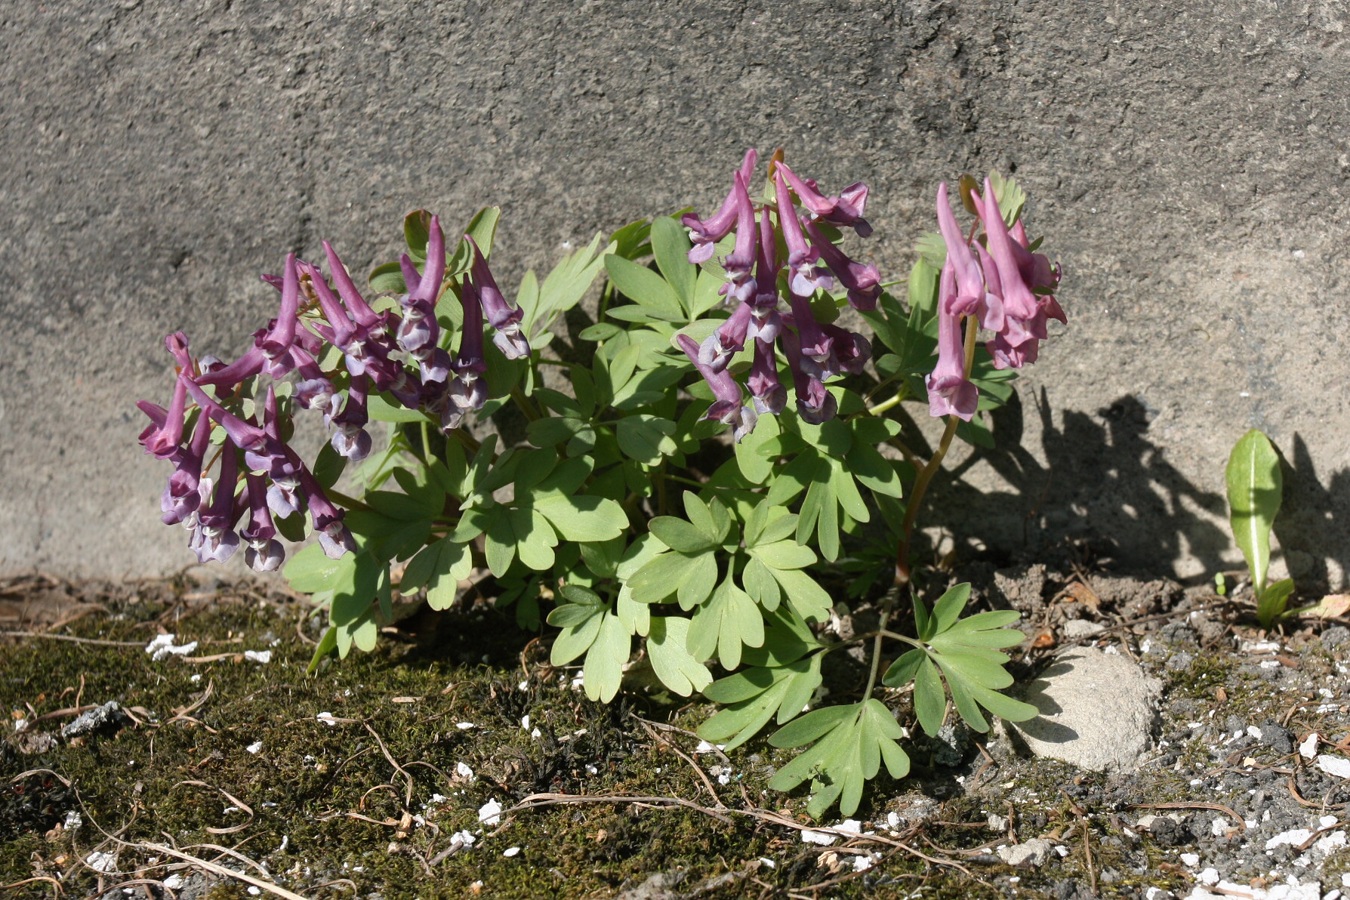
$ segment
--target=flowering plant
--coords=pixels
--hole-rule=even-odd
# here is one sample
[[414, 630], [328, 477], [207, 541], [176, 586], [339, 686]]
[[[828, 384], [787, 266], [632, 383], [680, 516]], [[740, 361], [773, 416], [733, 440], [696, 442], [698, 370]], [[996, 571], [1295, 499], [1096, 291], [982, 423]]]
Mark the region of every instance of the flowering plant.
[[[702, 736], [734, 748], [776, 721], [775, 747], [807, 747], [770, 782], [784, 791], [811, 782], [810, 814], [857, 809], [864, 783], [885, 767], [897, 779], [909, 771], [900, 720], [911, 716], [931, 735], [941, 726], [950, 702], [971, 728], [987, 730], [986, 713], [1020, 721], [1036, 710], [999, 692], [1011, 684], [1003, 649], [1021, 642], [1014, 611], [964, 613], [970, 586], [958, 584], [927, 605], [912, 571], [911, 535], [926, 490], [954, 438], [989, 444], [981, 414], [1007, 400], [1016, 369], [1035, 360], [1049, 318], [1065, 319], [1054, 297], [1060, 273], [1029, 239], [1020, 218], [1025, 197], [1012, 179], [961, 180], [959, 199], [975, 220], [963, 230], [943, 185], [936, 194], [940, 234], [924, 238], [902, 303], [873, 267], [845, 255], [844, 232], [867, 238], [867, 186], [856, 183], [831, 196], [774, 155], [760, 184], [751, 149], [716, 213], [637, 221], [570, 254], [542, 281], [527, 272], [512, 304], [488, 270], [498, 211], [483, 210], [451, 245], [438, 218], [419, 210], [405, 219], [406, 254], [375, 269], [362, 290], [326, 242], [326, 267], [288, 257], [280, 275], [263, 277], [280, 292], [280, 310], [233, 363], [193, 356], [181, 332], [166, 339], [177, 370], [169, 407], [140, 403], [151, 422], [140, 437], [146, 451], [174, 465], [162, 502], [165, 523], [185, 525], [198, 560], [225, 560], [239, 549], [258, 572], [281, 567], [285, 540], [319, 539], [289, 557], [283, 575], [328, 612], [330, 624], [314, 658], [373, 647], [397, 595], [447, 609], [474, 572], [493, 578], [495, 601], [527, 628], [554, 626], [553, 665], [580, 663], [587, 697], [608, 702], [640, 664], [674, 695], [702, 694], [722, 707], [701, 727]], [[836, 651], [854, 647], [867, 659], [867, 683], [855, 702], [821, 706], [823, 680]], [[946, 421], [936, 451], [917, 453], [901, 437], [901, 404], [911, 399]], [[310, 463], [291, 445], [292, 419], [302, 408], [319, 412], [332, 438]], [[604, 275], [593, 322], [564, 340], [558, 318], [574, 311]], [[876, 627], [840, 638], [839, 616], [871, 606]], [[912, 597], [913, 629], [892, 625], [903, 594]], [[907, 649], [882, 673], [880, 663], [897, 644]]]

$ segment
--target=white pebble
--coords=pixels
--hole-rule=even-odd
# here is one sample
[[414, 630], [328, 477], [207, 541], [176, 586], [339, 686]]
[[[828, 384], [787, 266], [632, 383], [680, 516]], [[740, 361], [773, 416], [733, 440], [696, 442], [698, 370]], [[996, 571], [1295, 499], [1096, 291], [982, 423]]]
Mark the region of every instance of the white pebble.
[[478, 809], [478, 818], [480, 823], [491, 826], [499, 824], [502, 807], [494, 798], [490, 800]]

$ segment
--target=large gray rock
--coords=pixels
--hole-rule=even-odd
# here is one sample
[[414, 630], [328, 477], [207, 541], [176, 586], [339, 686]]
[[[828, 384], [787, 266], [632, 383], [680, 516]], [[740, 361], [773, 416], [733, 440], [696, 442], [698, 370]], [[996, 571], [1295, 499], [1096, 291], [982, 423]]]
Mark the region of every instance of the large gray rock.
[[164, 466], [139, 455], [137, 398], [166, 399], [170, 366], [160, 338], [181, 327], [199, 351], [234, 356], [275, 305], [257, 273], [276, 270], [289, 250], [313, 258], [329, 237], [355, 270], [391, 256], [405, 211], [423, 205], [458, 223], [487, 203], [505, 207], [496, 261], [503, 283], [552, 263], [571, 245], [645, 214], [717, 203], [745, 146], [786, 147], [790, 159], [829, 188], [868, 180], [877, 235], [864, 255], [902, 277], [917, 233], [931, 228], [934, 185], [963, 171], [1014, 170], [1033, 198], [1029, 221], [1068, 271], [1061, 298], [1072, 319], [1024, 382], [1023, 403], [996, 419], [1000, 449], [969, 470], [970, 486], [938, 485], [928, 523], [999, 549], [1085, 538], [1121, 560], [1198, 576], [1238, 560], [1222, 524], [1222, 468], [1230, 443], [1253, 424], [1269, 430], [1293, 466], [1280, 540], [1297, 577], [1341, 582], [1350, 543], [1349, 358], [1340, 350], [1350, 262], [1346, 227], [1350, 75], [1344, 5], [1145, 0], [1130, 4], [823, 2], [583, 3], [549, 0], [473, 2], [70, 0], [56, 4], [10, 3], [0, 22], [0, 195], [6, 214], [0, 253], [0, 572], [41, 567], [68, 574], [135, 575], [171, 570], [189, 560], [181, 534], [157, 524]]
[[1022, 694], [1022, 699], [1040, 709], [1040, 716], [1013, 726], [1017, 736], [1034, 755], [1061, 760], [1091, 771], [1132, 770], [1152, 745], [1159, 715], [1157, 704], [1162, 682], [1148, 676], [1130, 659], [1089, 647], [1063, 652]]

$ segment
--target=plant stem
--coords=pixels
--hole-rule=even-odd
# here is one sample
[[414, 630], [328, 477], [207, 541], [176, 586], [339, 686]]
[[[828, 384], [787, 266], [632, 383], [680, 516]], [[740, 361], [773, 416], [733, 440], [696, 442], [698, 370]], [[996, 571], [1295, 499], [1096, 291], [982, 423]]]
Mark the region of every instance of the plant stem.
[[511, 387], [510, 395], [515, 404], [525, 416], [527, 420], [532, 422], [541, 418], [541, 414], [525, 396], [521, 391], [518, 385]]
[[904, 393], [902, 390], [886, 400], [866, 409], [867, 414], [874, 416], [880, 416], [899, 404], [905, 399]]
[[[949, 416], [937, 450], [917, 476], [908, 502], [901, 537], [897, 546], [895, 566], [895, 585], [903, 587], [910, 582], [909, 553], [915, 521], [930, 482], [940, 468], [943, 460], [949, 449], [961, 420], [955, 415]], [[965, 377], [969, 378], [972, 368], [978, 323], [974, 315], [966, 319], [965, 344]]]
[[881, 657], [881, 647], [891, 609], [887, 608], [881, 612], [877, 631], [873, 639], [873, 647], [867, 684], [862, 698], [866, 700], [870, 698], [877, 679]]

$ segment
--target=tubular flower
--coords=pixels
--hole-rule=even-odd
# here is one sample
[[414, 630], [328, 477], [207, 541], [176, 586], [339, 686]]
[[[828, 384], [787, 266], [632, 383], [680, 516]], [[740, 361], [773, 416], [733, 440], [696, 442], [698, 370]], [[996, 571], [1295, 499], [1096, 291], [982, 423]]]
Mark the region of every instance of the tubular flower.
[[[695, 264], [712, 259], [714, 243], [735, 232], [734, 251], [721, 262], [728, 278], [722, 290], [732, 308], [729, 315], [700, 346], [683, 335], [677, 340], [713, 389], [716, 400], [705, 417], [735, 423], [737, 439], [749, 432], [759, 414], [777, 414], [785, 407], [787, 391], [779, 378], [779, 353], [786, 359], [795, 387], [798, 414], [808, 422], [821, 423], [837, 414], [837, 403], [823, 382], [842, 374], [860, 372], [872, 353], [867, 341], [850, 330], [820, 323], [812, 309], [812, 298], [839, 285], [854, 309], [874, 310], [882, 288], [876, 267], [855, 261], [836, 246], [818, 222], [852, 228], [864, 237], [872, 230], [862, 216], [868, 189], [859, 182], [832, 198], [821, 193], [813, 181], [801, 178], [776, 159], [770, 168], [771, 200], [758, 207], [752, 199], [751, 181], [758, 154], [751, 149], [734, 175], [732, 188], [716, 215], [704, 220], [692, 214], [682, 217], [694, 245], [688, 257]], [[753, 356], [745, 382], [753, 403], [743, 407], [741, 389], [731, 368], [734, 358], [753, 342]], [[786, 267], [786, 293], [778, 286]], [[780, 259], [779, 244], [786, 249], [787, 260]]]
[[701, 362], [699, 345], [687, 335], [680, 334], [676, 336], [679, 345], [711, 388], [714, 395], [714, 401], [703, 418], [719, 421], [733, 426], [735, 438], [737, 442], [753, 430], [757, 417], [754, 407], [743, 405], [743, 396], [741, 388], [727, 371], [715, 369]]
[[494, 330], [493, 341], [507, 359], [518, 359], [530, 355], [530, 345], [519, 327], [524, 314], [522, 309], [510, 305], [498, 287], [488, 267], [487, 260], [472, 237], [464, 235], [474, 254], [469, 280], [477, 290], [482, 311]]
[[982, 194], [972, 191], [971, 199], [978, 216], [982, 240], [965, 236], [951, 209], [946, 183], [940, 185], [937, 194], [937, 215], [947, 257], [940, 276], [937, 306], [939, 322], [938, 359], [935, 369], [927, 378], [931, 416], [938, 417], [954, 415], [969, 422], [978, 405], [978, 391], [966, 372], [963, 334], [965, 317], [973, 317], [980, 328], [993, 333], [985, 346], [996, 368], [1019, 368], [1037, 359], [1040, 341], [1047, 337], [1047, 320], [1053, 318], [1065, 323], [1066, 316], [1053, 295], [1060, 279], [1060, 269], [1042, 254], [1032, 252], [1022, 221], [1009, 228], [1002, 214], [990, 179], [985, 180]]
[[707, 220], [700, 220], [695, 214], [685, 214], [680, 222], [688, 228], [693, 246], [688, 255], [690, 263], [699, 264], [712, 258], [715, 251], [715, 243], [725, 237], [737, 225], [740, 214], [740, 208], [737, 187], [741, 180], [747, 186], [757, 162], [757, 151], [752, 148], [747, 150], [740, 168], [733, 179], [733, 187], [717, 214]]
[[[476, 244], [471, 271], [457, 281], [466, 316], [456, 356], [436, 319], [436, 304], [449, 282], [444, 234], [438, 218], [431, 217], [426, 263], [420, 273], [406, 256], [402, 261], [406, 292], [391, 311], [378, 311], [364, 298], [331, 244], [323, 243], [328, 275], [318, 266], [288, 254], [280, 275], [261, 276], [280, 293], [278, 315], [254, 333], [252, 346], [232, 362], [192, 357], [187, 337], [177, 332], [165, 338], [176, 375], [167, 407], [141, 400], [137, 405], [150, 421], [139, 437], [145, 452], [174, 465], [160, 502], [166, 524], [183, 524], [191, 530], [190, 546], [201, 560], [225, 560], [244, 541], [249, 566], [271, 572], [285, 559], [274, 521], [307, 513], [325, 551], [334, 557], [356, 547], [340, 510], [288, 442], [294, 408], [317, 410], [329, 428], [332, 447], [345, 458], [361, 460], [373, 444], [367, 430], [371, 395], [437, 419], [445, 430], [459, 426], [468, 412], [482, 407], [488, 396], [483, 346], [485, 318], [495, 329], [494, 340], [509, 359], [531, 352], [521, 327], [523, 313], [505, 300]], [[295, 384], [284, 401], [265, 378], [277, 381], [293, 376]], [[218, 470], [209, 474], [212, 443], [221, 446]], [[247, 524], [236, 534], [235, 523], [247, 514]]]
[[950, 256], [941, 273], [938, 300], [939, 335], [938, 340], [938, 363], [925, 380], [929, 396], [930, 415], [937, 417], [953, 415], [970, 422], [978, 406], [978, 389], [967, 377], [965, 366], [965, 355], [962, 325], [963, 316], [952, 311], [957, 299], [956, 272]]

